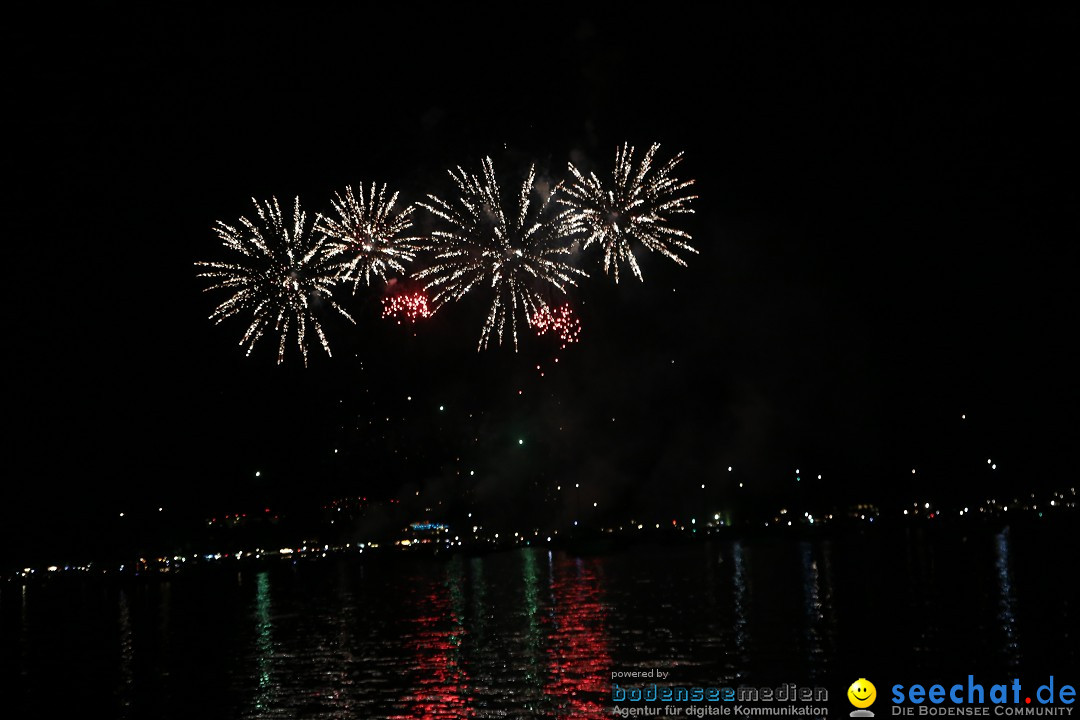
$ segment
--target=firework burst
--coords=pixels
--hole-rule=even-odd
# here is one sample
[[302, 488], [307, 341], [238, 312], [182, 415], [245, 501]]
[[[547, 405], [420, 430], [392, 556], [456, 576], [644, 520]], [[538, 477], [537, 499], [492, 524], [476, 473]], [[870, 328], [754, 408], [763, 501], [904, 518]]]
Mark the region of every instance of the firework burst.
[[565, 349], [569, 345], [579, 341], [581, 330], [581, 322], [568, 302], [557, 308], [542, 307], [530, 318], [530, 322], [539, 336], [549, 332], [558, 337], [561, 343], [561, 349]]
[[587, 275], [566, 261], [573, 238], [583, 231], [569, 210], [561, 209], [554, 201], [560, 190], [558, 185], [546, 196], [536, 184], [535, 166], [531, 167], [521, 187], [514, 215], [507, 216], [491, 158], [484, 158], [482, 176], [468, 174], [460, 168], [450, 172], [459, 192], [456, 203], [451, 203], [429, 194], [430, 203], [419, 203], [443, 221], [443, 226], [432, 233], [431, 248], [434, 252], [433, 264], [415, 275], [431, 293], [436, 309], [448, 301], [461, 300], [473, 287], [482, 286], [492, 289], [492, 302], [481, 333], [478, 349], [486, 348], [494, 337], [501, 346], [505, 334], [511, 336], [516, 351], [518, 344], [518, 325], [548, 306], [541, 291], [549, 285], [564, 292], [567, 285], [576, 284], [575, 277]]
[[642, 280], [642, 273], [634, 253], [635, 244], [662, 255], [681, 265], [687, 265], [677, 252], [698, 253], [689, 243], [691, 235], [669, 225], [669, 216], [695, 212], [688, 206], [697, 196], [684, 192], [693, 184], [693, 180], [680, 181], [671, 174], [682, 158], [682, 152], [654, 171], [653, 163], [660, 144], [652, 144], [635, 170], [633, 160], [634, 148], [625, 143], [616, 153], [616, 161], [611, 184], [605, 184], [592, 173], [586, 177], [570, 162], [569, 169], [573, 177], [558, 201], [573, 211], [573, 221], [585, 225], [588, 233], [583, 244], [584, 249], [596, 243], [602, 250], [604, 271], [618, 282], [620, 264], [626, 264], [638, 279]]
[[227, 290], [232, 294], [219, 305], [209, 317], [217, 323], [237, 315], [250, 315], [251, 320], [239, 343], [249, 355], [260, 338], [270, 332], [278, 336], [278, 364], [283, 361], [287, 340], [292, 332], [306, 365], [308, 354], [308, 335], [313, 332], [329, 356], [330, 347], [316, 313], [321, 305], [328, 305], [352, 322], [351, 316], [332, 299], [332, 287], [338, 275], [324, 243], [316, 241], [297, 197], [294, 202], [291, 221], [287, 223], [276, 198], [261, 202], [253, 199], [256, 211], [255, 219], [240, 216], [238, 227], [218, 221], [213, 229], [225, 248], [242, 256], [236, 263], [198, 262], [199, 276], [212, 281], [207, 290]]
[[325, 236], [329, 254], [337, 261], [342, 279], [353, 284], [354, 295], [362, 281], [369, 286], [373, 275], [385, 280], [390, 271], [405, 272], [405, 264], [413, 261], [422, 247], [420, 237], [407, 235], [412, 226], [413, 207], [409, 206], [394, 212], [399, 193], [393, 193], [387, 200], [385, 184], [380, 189], [373, 183], [366, 196], [362, 184], [355, 192], [352, 186], [346, 187], [344, 193], [336, 193], [332, 205], [337, 217], [317, 216], [315, 230]]
[[430, 317], [431, 313], [426, 292], [412, 292], [383, 297], [383, 318], [394, 318], [400, 326], [404, 320], [413, 324], [418, 320]]

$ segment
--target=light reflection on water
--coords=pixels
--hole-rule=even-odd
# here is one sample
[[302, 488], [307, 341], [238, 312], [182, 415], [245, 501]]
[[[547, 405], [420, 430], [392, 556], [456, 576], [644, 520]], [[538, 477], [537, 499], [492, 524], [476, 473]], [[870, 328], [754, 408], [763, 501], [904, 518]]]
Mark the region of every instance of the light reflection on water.
[[748, 588], [743, 548], [741, 542], [735, 541], [732, 548], [733, 582], [734, 624], [734, 633], [737, 664], [734, 668], [736, 677], [740, 677], [748, 659], [749, 636], [748, 631]]
[[607, 640], [607, 615], [599, 570], [600, 563], [594, 559], [590, 561], [562, 556], [555, 564], [550, 581], [554, 598], [552, 623], [548, 633], [549, 668], [545, 695], [552, 700], [558, 717], [589, 718], [605, 716], [605, 693], [610, 693], [611, 660]]
[[254, 716], [259, 717], [272, 706], [276, 689], [273, 679], [274, 653], [272, 633], [270, 579], [268, 571], [261, 571], [256, 576], [256, 584], [254, 613], [255, 627], [256, 691], [253, 702]]
[[28, 672], [29, 664], [28, 660], [29, 648], [29, 617], [28, 586], [22, 585], [20, 591], [20, 618], [18, 636], [19, 634], [19, 662], [20, 674], [24, 679]]
[[523, 706], [531, 712], [538, 712], [541, 704], [545, 668], [543, 663], [544, 637], [542, 627], [539, 567], [537, 559], [539, 553], [533, 552], [522, 553], [522, 575], [524, 599], [524, 617], [527, 624], [523, 647]]
[[120, 660], [120, 683], [118, 688], [121, 710], [121, 717], [127, 717], [133, 702], [135, 680], [134, 669], [134, 633], [132, 625], [128, 595], [127, 591], [120, 591], [119, 596], [119, 616]]
[[[213, 709], [214, 716], [256, 718], [609, 718], [611, 671], [664, 668], [678, 685], [784, 681], [829, 683], [830, 677], [876, 661], [900, 668], [989, 666], [987, 656], [999, 657], [1003, 669], [1023, 669], [1018, 640], [1022, 629], [1027, 646], [1040, 642], [1046, 658], [1076, 662], [1076, 649], [1061, 643], [1071, 604], [1037, 586], [1053, 577], [1035, 567], [1028, 574], [1008, 533], [929, 546], [924, 538], [877, 544], [830, 541], [748, 541], [634, 550], [609, 555], [582, 557], [532, 548], [474, 558], [387, 558], [381, 562], [332, 562], [276, 565], [230, 575], [186, 575], [169, 581], [64, 595], [47, 585], [0, 594], [0, 637], [8, 639], [4, 667], [26, 678], [26, 698], [46, 699], [66, 652], [80, 651], [88, 686], [108, 688], [97, 701], [121, 717], [192, 717]], [[109, 598], [98, 621], [95, 597]], [[1040, 597], [1050, 598], [1044, 610], [1031, 606]], [[1028, 550], [1028, 560], [1049, 555]]]
[[1017, 636], [1015, 607], [1016, 603], [1010, 563], [1009, 540], [1007, 531], [995, 535], [995, 567], [997, 571], [997, 583], [999, 594], [999, 610], [998, 617], [1002, 633], [1004, 637], [1004, 649], [1007, 663], [1010, 668], [1015, 668], [1020, 660], [1019, 640]]
[[805, 620], [805, 634], [806, 656], [809, 679], [813, 680], [828, 672], [830, 659], [833, 653], [833, 639], [835, 635], [835, 625], [833, 621], [832, 592], [829, 560], [832, 546], [828, 543], [822, 543], [820, 549], [821, 562], [825, 568], [825, 579], [823, 583], [814, 546], [808, 542], [804, 542], [799, 544], [802, 573]]
[[[405, 712], [393, 715], [394, 718], [447, 718], [472, 717], [470, 710], [470, 678], [461, 656], [461, 648], [465, 638], [465, 584], [461, 558], [457, 557], [447, 564], [445, 580], [433, 582], [421, 591], [413, 593], [409, 598], [411, 630], [402, 637], [412, 656], [408, 665], [411, 690], [403, 698], [401, 704], [406, 706]], [[478, 585], [478, 595], [482, 595], [482, 580]]]

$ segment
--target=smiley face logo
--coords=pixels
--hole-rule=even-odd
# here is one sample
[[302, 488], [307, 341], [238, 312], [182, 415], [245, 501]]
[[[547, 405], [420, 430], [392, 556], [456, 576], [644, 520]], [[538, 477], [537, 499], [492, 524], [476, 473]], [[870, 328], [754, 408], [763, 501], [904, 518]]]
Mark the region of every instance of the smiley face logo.
[[848, 689], [847, 694], [849, 700], [854, 707], [861, 709], [866, 708], [873, 704], [876, 698], [876, 689], [874, 685], [863, 677], [853, 682]]

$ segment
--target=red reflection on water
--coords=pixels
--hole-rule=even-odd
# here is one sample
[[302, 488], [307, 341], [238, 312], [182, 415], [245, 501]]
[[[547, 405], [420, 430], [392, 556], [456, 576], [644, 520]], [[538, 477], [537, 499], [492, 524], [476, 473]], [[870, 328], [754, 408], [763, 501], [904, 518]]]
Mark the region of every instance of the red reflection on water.
[[610, 674], [611, 662], [606, 633], [606, 609], [602, 602], [602, 592], [596, 571], [598, 563], [562, 557], [556, 561], [552, 570], [552, 593], [554, 601], [552, 626], [548, 636], [549, 675], [545, 693], [553, 702], [559, 719], [604, 718], [610, 715]]
[[391, 720], [443, 720], [473, 717], [466, 686], [468, 677], [461, 660], [460, 648], [464, 633], [460, 608], [455, 608], [449, 590], [444, 585], [433, 585], [427, 594], [415, 594], [417, 616], [411, 620], [413, 627], [411, 636], [405, 639], [411, 642], [415, 658], [412, 667], [415, 691], [404, 699], [410, 706], [405, 714], [391, 716]]

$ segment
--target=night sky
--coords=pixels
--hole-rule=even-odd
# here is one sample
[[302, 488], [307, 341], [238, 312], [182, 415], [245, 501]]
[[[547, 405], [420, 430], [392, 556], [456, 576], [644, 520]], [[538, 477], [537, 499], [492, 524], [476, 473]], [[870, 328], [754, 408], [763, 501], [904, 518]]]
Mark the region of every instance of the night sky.
[[[520, 16], [373, 12], [220, 15], [218, 11], [45, 20], [17, 34], [9, 77], [8, 149], [15, 257], [7, 336], [9, 469], [0, 498], [4, 561], [86, 552], [95, 537], [118, 533], [117, 513], [146, 514], [163, 505], [175, 521], [269, 505], [286, 509], [349, 494], [388, 498], [416, 491], [453, 496], [468, 471], [479, 496], [513, 514], [530, 487], [577, 481], [612, 514], [674, 497], [684, 506], [699, 481], [715, 479], [717, 500], [740, 482], [763, 503], [789, 492], [796, 468], [816, 479], [800, 491], [830, 502], [907, 502], [913, 494], [980, 500], [988, 489], [1062, 488], [1075, 476], [1077, 301], [1075, 23], [1064, 14], [912, 14], [727, 13], [718, 21], [663, 9], [656, 15], [561, 13], [539, 4]], [[237, 344], [245, 323], [206, 320], [221, 296], [203, 293], [193, 262], [226, 258], [210, 226], [251, 212], [250, 197], [300, 198], [313, 215], [348, 183], [386, 181], [409, 201], [453, 191], [445, 170], [458, 164], [475, 173], [486, 154], [506, 181], [520, 177], [533, 159], [543, 177], [562, 178], [568, 161], [606, 172], [622, 142], [687, 153], [679, 174], [697, 179], [696, 214], [683, 220], [700, 252], [683, 269], [653, 254], [642, 257], [645, 281], [606, 278], [594, 253], [583, 259], [592, 276], [569, 294], [584, 324], [581, 342], [562, 352], [548, 339], [476, 353], [485, 300], [477, 295], [410, 329], [379, 319], [383, 283], [346, 300], [358, 326], [326, 319], [334, 359], [316, 353], [306, 371], [294, 351], [279, 368], [271, 342], [245, 357]]]

